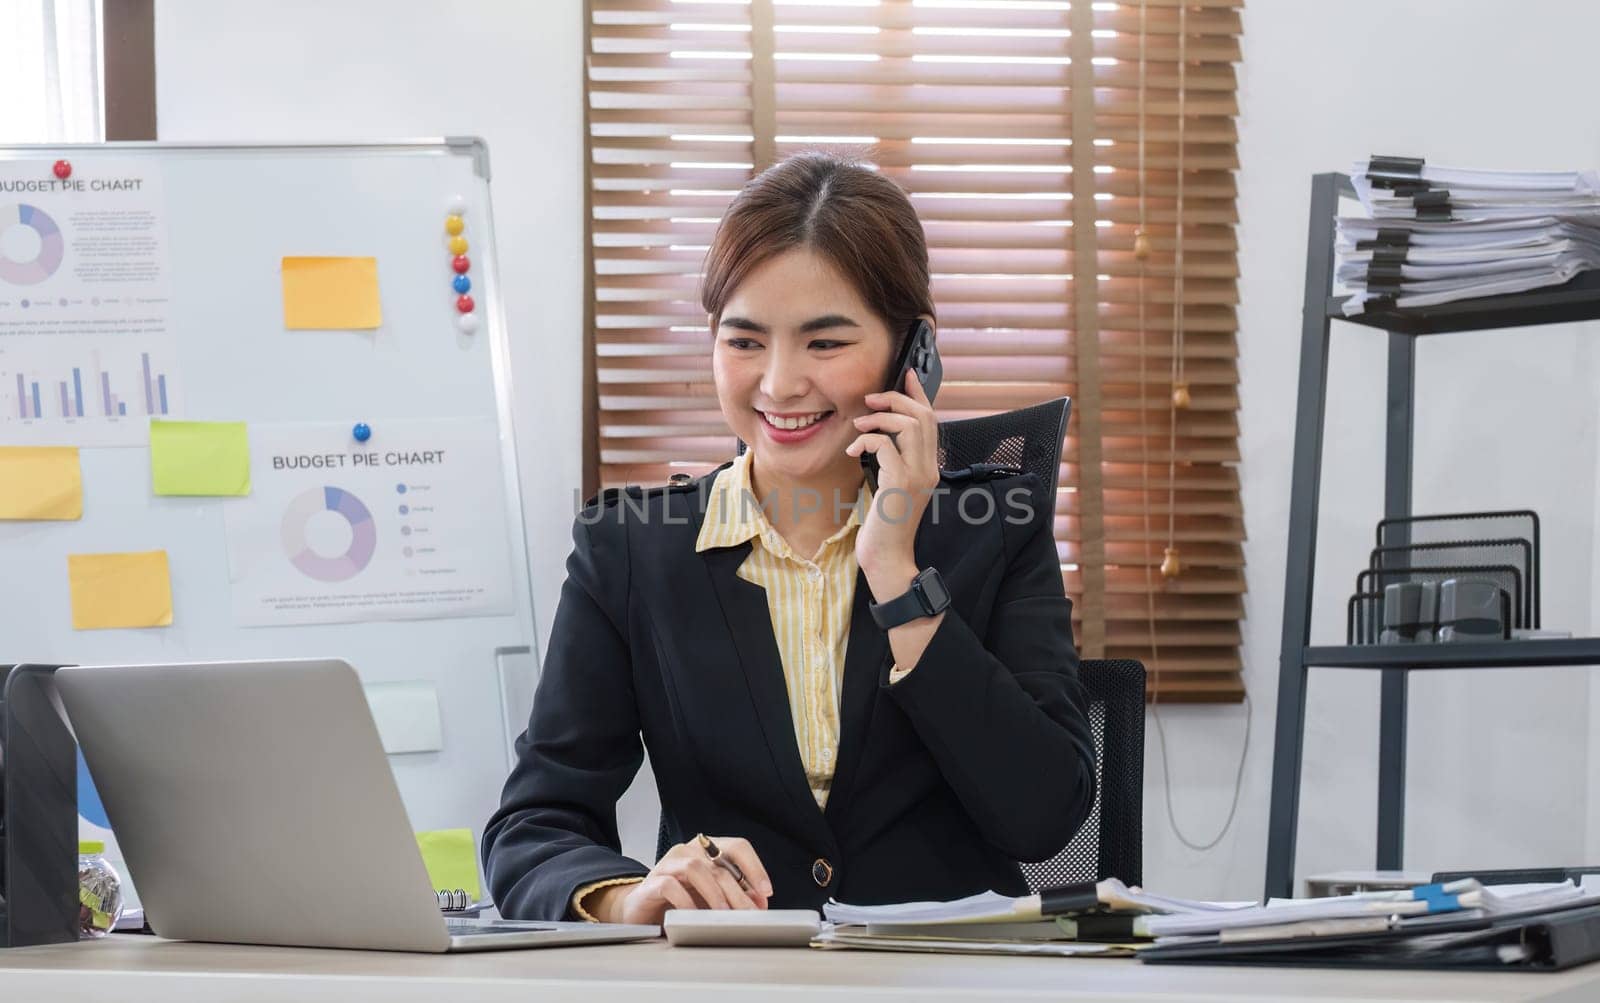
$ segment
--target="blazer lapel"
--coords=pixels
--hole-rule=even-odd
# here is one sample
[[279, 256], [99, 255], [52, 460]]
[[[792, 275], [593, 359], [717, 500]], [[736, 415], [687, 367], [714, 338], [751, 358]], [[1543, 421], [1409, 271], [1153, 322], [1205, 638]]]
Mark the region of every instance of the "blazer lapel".
[[831, 819], [842, 811], [859, 768], [873, 706], [878, 694], [880, 676], [890, 653], [886, 633], [877, 626], [868, 609], [872, 596], [864, 574], [858, 572], [853, 602], [842, 684], [840, 716], [840, 739], [834, 780], [830, 790], [826, 813]]
[[757, 716], [784, 789], [803, 816], [818, 816], [798, 749], [780, 654], [772, 627], [765, 591], [759, 586], [738, 577], [736, 572], [753, 547], [749, 541], [732, 547], [708, 549], [702, 553], [728, 630], [734, 641]]

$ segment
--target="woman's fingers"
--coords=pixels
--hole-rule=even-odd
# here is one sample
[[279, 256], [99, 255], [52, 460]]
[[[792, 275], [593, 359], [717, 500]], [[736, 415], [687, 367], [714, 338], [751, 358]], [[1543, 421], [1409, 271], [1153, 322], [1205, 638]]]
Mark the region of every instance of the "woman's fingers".
[[675, 862], [669, 872], [690, 889], [705, 909], [714, 909], [732, 908], [718, 878], [720, 870], [703, 853], [698, 860], [688, 856]]
[[918, 374], [913, 370], [907, 370], [904, 388], [905, 394], [913, 400], [931, 409], [931, 401], [928, 397]]
[[722, 867], [713, 865], [717, 882], [727, 901], [729, 909], [754, 910], [764, 908], [764, 903], [759, 904], [749, 893], [745, 892], [731, 872]]
[[876, 411], [857, 416], [851, 420], [856, 428], [864, 431], [871, 430], [895, 434], [914, 433], [922, 428], [920, 421], [915, 416], [888, 411]]
[[674, 908], [687, 909], [697, 908], [697, 903], [689, 891], [673, 876], [666, 874], [660, 874], [653, 879], [657, 884], [652, 891], [654, 895]]
[[745, 839], [738, 837], [717, 837], [716, 841], [721, 851], [727, 854], [734, 863], [738, 865], [749, 883], [763, 898], [772, 896], [773, 892], [771, 881], [764, 866], [752, 845]]
[[860, 435], [845, 451], [849, 455], [858, 457], [865, 452], [875, 453], [881, 464], [886, 458], [886, 454], [895, 451], [895, 446], [889, 435], [881, 433], [868, 433]]

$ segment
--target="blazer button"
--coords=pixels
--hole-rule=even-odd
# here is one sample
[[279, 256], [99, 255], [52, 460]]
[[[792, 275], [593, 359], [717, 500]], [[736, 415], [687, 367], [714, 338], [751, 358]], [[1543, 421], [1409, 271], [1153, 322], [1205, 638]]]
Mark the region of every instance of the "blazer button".
[[828, 886], [832, 880], [834, 871], [832, 865], [824, 858], [817, 858], [812, 867], [812, 877], [817, 885], [824, 888]]

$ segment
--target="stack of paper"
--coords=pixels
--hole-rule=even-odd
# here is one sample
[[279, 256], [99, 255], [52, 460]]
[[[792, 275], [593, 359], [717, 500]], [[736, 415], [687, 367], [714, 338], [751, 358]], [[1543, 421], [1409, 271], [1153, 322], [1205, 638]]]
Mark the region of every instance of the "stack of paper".
[[1149, 938], [1142, 924], [1154, 915], [1201, 915], [1251, 907], [1256, 903], [1217, 903], [1170, 898], [1130, 888], [1114, 878], [1098, 882], [1052, 889], [1031, 896], [1011, 897], [989, 892], [950, 902], [917, 902], [871, 906], [828, 902], [823, 912], [831, 925], [813, 942], [818, 946], [930, 952], [1118, 956], [1130, 954], [1133, 949], [1121, 941]]
[[1347, 316], [1364, 312], [1373, 299], [1405, 309], [1563, 284], [1580, 272], [1600, 267], [1600, 172], [1500, 171], [1437, 167], [1402, 158], [1376, 157], [1350, 172], [1364, 214], [1337, 218], [1337, 279], [1352, 292], [1342, 308]]
[[1221, 913], [1151, 916], [1143, 924], [1159, 945], [1197, 936], [1223, 942], [1376, 932], [1413, 918], [1441, 915], [1501, 915], [1541, 911], [1600, 900], [1570, 882], [1485, 887], [1472, 878], [1459, 881], [1395, 891], [1362, 892], [1343, 896], [1308, 899], [1273, 899], [1265, 905]]

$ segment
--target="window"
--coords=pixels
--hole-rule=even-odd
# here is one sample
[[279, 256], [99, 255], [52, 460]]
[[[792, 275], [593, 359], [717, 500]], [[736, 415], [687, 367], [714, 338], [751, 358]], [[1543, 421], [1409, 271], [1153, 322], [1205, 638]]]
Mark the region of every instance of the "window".
[[0, 94], [22, 97], [0, 102], [0, 143], [94, 142], [103, 139], [100, 85], [100, 49], [99, 4], [94, 0], [22, 0], [0, 5]]
[[[588, 0], [589, 410], [586, 432], [586, 489], [701, 473], [732, 456], [734, 445], [717, 408], [708, 361], [711, 341], [698, 305], [697, 275], [714, 227], [731, 197], [759, 168], [798, 150], [822, 148], [863, 156], [910, 191], [928, 235], [946, 374], [938, 405], [943, 418], [970, 417], [1070, 394], [1076, 402], [1060, 480], [1056, 528], [1066, 590], [1075, 600], [1076, 631], [1084, 657], [1138, 657], [1152, 669], [1151, 690], [1163, 700], [1233, 701], [1242, 698], [1239, 651], [1244, 583], [1237, 443], [1235, 125], [1240, 0], [1128, 3], [979, 0]], [[1182, 573], [1169, 579], [1159, 572], [1167, 546], [1175, 543]], [[1175, 384], [1185, 385], [1188, 407], [1173, 406]], [[1142, 219], [1148, 256], [1134, 253]]]

